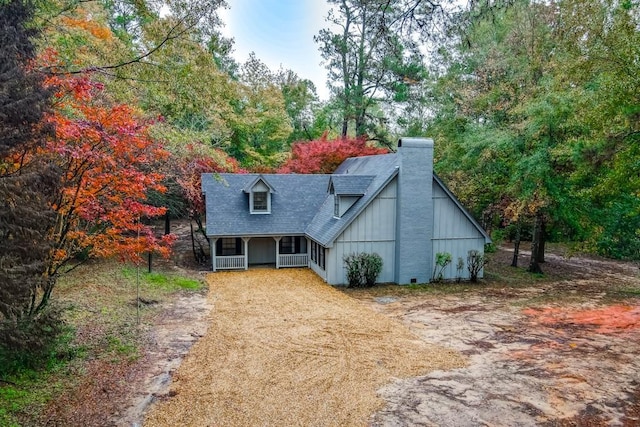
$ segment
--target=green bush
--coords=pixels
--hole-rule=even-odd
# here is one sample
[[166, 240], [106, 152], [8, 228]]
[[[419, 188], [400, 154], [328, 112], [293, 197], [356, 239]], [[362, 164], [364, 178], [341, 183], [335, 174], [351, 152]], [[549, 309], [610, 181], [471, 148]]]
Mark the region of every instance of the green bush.
[[493, 253], [497, 252], [497, 247], [493, 242], [491, 243], [487, 243], [484, 245], [484, 249], [485, 253]]
[[360, 283], [361, 276], [359, 259], [358, 255], [354, 254], [349, 255], [344, 257], [344, 261], [345, 265], [348, 284], [349, 287], [359, 287]]
[[383, 259], [376, 253], [371, 254], [361, 254], [361, 265], [363, 278], [366, 285], [368, 287], [374, 286], [379, 275], [382, 269], [383, 263]]
[[0, 320], [0, 378], [5, 377], [24, 370], [37, 370], [69, 357], [69, 343], [73, 335], [71, 328], [64, 323], [61, 317], [61, 311], [53, 306], [49, 306], [38, 314], [15, 321], [5, 320]]
[[444, 270], [452, 261], [452, 255], [447, 252], [437, 252], [436, 255], [435, 265], [432, 280], [438, 282], [442, 280], [444, 274]]
[[376, 253], [369, 254], [367, 253], [362, 253], [358, 254], [351, 254], [344, 257], [345, 266], [347, 275], [348, 287], [372, 287], [376, 282], [377, 278], [382, 270], [383, 262], [382, 258]]
[[462, 279], [462, 273], [464, 269], [465, 265], [464, 261], [462, 257], [458, 257], [456, 268], [457, 272], [457, 276], [456, 281], [459, 283]]
[[488, 260], [485, 255], [476, 250], [471, 250], [468, 252], [467, 263], [467, 267], [470, 274], [470, 282], [477, 282], [479, 273], [484, 267], [488, 262]]

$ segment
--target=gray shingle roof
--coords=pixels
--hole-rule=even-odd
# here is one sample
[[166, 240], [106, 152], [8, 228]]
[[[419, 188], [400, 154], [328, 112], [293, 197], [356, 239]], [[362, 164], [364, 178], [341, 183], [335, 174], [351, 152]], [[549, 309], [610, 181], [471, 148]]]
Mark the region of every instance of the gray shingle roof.
[[374, 176], [369, 185], [365, 194], [340, 218], [334, 218], [334, 204], [332, 197], [327, 197], [315, 216], [306, 229], [306, 234], [312, 239], [324, 246], [331, 246], [333, 242], [340, 234], [364, 209], [397, 174], [397, 159], [396, 154], [387, 154], [352, 158], [348, 159], [340, 165], [333, 176], [340, 174], [360, 176]]
[[[202, 174], [202, 188], [206, 198], [206, 223], [207, 235], [215, 237], [227, 236], [276, 235], [305, 235], [324, 246], [331, 246], [333, 242], [385, 187], [398, 173], [397, 154], [391, 154], [349, 158], [340, 165], [333, 175], [263, 174], [219, 174], [219, 179], [212, 174]], [[270, 214], [251, 214], [249, 207], [249, 195], [245, 191], [253, 185], [261, 176], [273, 190]], [[334, 184], [335, 193], [343, 195], [361, 195], [358, 201], [340, 218], [334, 218], [334, 201], [328, 190], [330, 181]], [[441, 186], [482, 234], [488, 243], [490, 238], [474, 219], [462, 206], [439, 178], [434, 173], [434, 181]]]
[[368, 187], [376, 176], [364, 175], [335, 174], [331, 176], [329, 187], [333, 186], [334, 193], [338, 195], [359, 196], [366, 194]]
[[253, 187], [255, 186], [258, 181], [262, 181], [269, 188], [269, 192], [273, 193], [276, 191], [273, 187], [265, 177], [261, 174], [253, 175], [254, 174], [251, 175], [255, 177], [251, 181], [247, 181], [247, 182], [243, 188], [242, 191], [246, 193], [250, 193]]
[[219, 174], [220, 179], [216, 179], [213, 174], [202, 174], [202, 187], [206, 203], [206, 229], [209, 236], [289, 235], [304, 234], [305, 229], [327, 197], [329, 175], [291, 175], [261, 174], [276, 191], [271, 194], [271, 214], [251, 214], [249, 208], [249, 195], [242, 190], [255, 181], [260, 174]]

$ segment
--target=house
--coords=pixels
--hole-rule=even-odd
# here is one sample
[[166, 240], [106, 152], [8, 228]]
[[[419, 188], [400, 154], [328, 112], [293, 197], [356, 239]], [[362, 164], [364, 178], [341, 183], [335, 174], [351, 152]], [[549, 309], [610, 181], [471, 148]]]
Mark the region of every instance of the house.
[[[461, 273], [456, 267], [458, 258], [462, 258], [466, 266], [468, 251], [474, 250], [484, 253], [484, 244], [491, 241], [488, 235], [433, 172], [433, 141], [429, 139], [404, 138], [399, 141], [397, 153], [346, 159], [332, 175], [267, 174], [203, 174], [202, 187], [206, 203], [206, 232], [210, 240], [213, 270], [244, 269], [257, 264], [270, 264], [276, 267], [309, 267], [330, 284], [338, 285], [347, 283], [343, 258], [352, 253], [377, 253], [383, 258], [383, 269], [377, 281], [402, 284], [429, 282], [433, 275], [436, 253], [446, 252], [452, 255], [453, 262], [444, 271], [444, 279], [455, 279]], [[462, 278], [468, 277], [467, 267], [462, 270]]]

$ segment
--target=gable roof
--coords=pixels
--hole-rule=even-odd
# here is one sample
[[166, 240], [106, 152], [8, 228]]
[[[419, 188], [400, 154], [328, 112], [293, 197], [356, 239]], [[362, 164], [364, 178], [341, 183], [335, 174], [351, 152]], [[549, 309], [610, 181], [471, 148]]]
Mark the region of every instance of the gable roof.
[[246, 193], [250, 193], [255, 185], [260, 181], [264, 183], [268, 188], [270, 193], [275, 193], [275, 189], [262, 174], [258, 174], [252, 181], [248, 182], [242, 190], [242, 191]]
[[318, 243], [326, 247], [331, 247], [334, 241], [386, 186], [398, 173], [396, 153], [391, 154], [367, 156], [347, 159], [338, 167], [332, 178], [338, 175], [345, 175], [341, 179], [347, 180], [349, 175], [360, 178], [364, 181], [373, 175], [364, 195], [340, 218], [334, 218], [334, 203], [331, 197], [327, 197], [306, 229], [306, 234]]
[[[205, 195], [207, 235], [212, 236], [289, 235], [304, 234], [304, 230], [326, 198], [329, 175], [319, 175], [237, 174], [222, 173], [217, 175], [211, 174], [202, 174], [202, 190]], [[245, 193], [244, 189], [256, 182], [259, 177], [263, 177], [271, 187], [278, 190], [271, 195], [271, 213], [266, 215], [251, 214], [249, 208], [249, 194]]]
[[333, 193], [337, 195], [352, 196], [361, 196], [365, 194], [369, 186], [375, 177], [376, 176], [364, 175], [333, 174], [335, 175], [331, 175], [329, 186], [329, 190], [333, 189]]

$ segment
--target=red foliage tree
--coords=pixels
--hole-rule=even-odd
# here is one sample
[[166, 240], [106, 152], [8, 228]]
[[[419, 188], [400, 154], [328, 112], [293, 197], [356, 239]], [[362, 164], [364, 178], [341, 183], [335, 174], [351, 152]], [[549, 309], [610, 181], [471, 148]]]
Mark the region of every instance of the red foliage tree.
[[332, 173], [346, 158], [382, 154], [390, 152], [385, 148], [374, 147], [367, 144], [365, 138], [340, 138], [333, 140], [327, 140], [324, 136], [322, 139], [306, 142], [298, 142], [293, 144], [291, 157], [277, 172], [282, 173], [319, 174]]
[[168, 256], [174, 236], [157, 237], [149, 226], [143, 224], [141, 219], [163, 215], [165, 208], [151, 206], [146, 200], [148, 190], [164, 191], [161, 174], [154, 172], [154, 163], [165, 161], [170, 154], [148, 136], [146, 124], [142, 123], [132, 109], [125, 105], [108, 106], [99, 96], [102, 86], [86, 77], [52, 76], [47, 83], [57, 88], [55, 111], [47, 117], [47, 122], [55, 126], [55, 135], [48, 140], [46, 147], [40, 154], [56, 164], [62, 173], [61, 190], [52, 205], [58, 217], [51, 237], [55, 245], [49, 272], [52, 277], [64, 266], [78, 257], [105, 257], [117, 255], [124, 260], [140, 261], [140, 254], [153, 251]]

